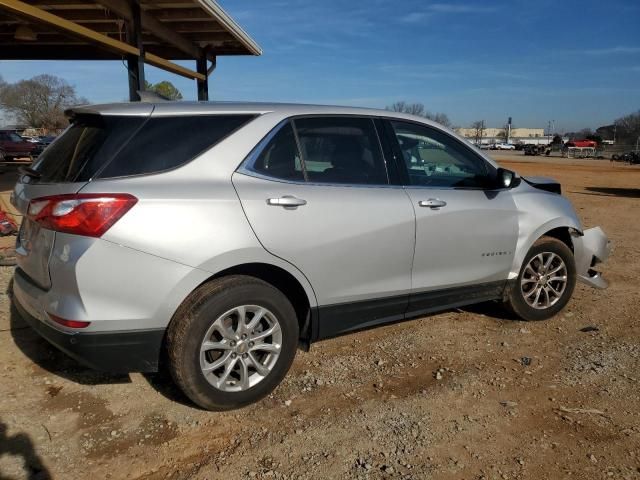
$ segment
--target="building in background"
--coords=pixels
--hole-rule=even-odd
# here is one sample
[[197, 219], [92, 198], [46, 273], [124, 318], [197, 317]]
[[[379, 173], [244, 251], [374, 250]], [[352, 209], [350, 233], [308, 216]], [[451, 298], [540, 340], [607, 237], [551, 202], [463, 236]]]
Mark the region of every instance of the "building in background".
[[[515, 144], [519, 143], [528, 144], [545, 144], [549, 143], [552, 137], [546, 136], [544, 128], [512, 128], [510, 136], [509, 143]], [[505, 127], [501, 128], [485, 128], [480, 142], [482, 144], [500, 143], [505, 141]], [[468, 139], [470, 142], [475, 143], [477, 130], [474, 128], [456, 128], [458, 134]]]

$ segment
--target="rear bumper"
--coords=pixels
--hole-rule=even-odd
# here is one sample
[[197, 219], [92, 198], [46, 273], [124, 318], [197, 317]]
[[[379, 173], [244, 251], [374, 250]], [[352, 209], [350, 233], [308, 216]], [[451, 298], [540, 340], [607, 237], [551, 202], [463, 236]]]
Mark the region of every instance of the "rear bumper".
[[165, 330], [161, 329], [117, 332], [76, 332], [68, 333], [57, 329], [30, 314], [21, 304], [18, 296], [14, 295], [13, 300], [15, 306], [21, 316], [36, 332], [53, 345], [79, 362], [93, 369], [115, 373], [144, 372], [157, 372]]
[[608, 282], [604, 279], [599, 271], [593, 270], [596, 265], [606, 261], [611, 251], [611, 244], [606, 235], [598, 226], [584, 231], [583, 235], [578, 237], [573, 238], [577, 277], [579, 281], [592, 287], [602, 289], [608, 287]]

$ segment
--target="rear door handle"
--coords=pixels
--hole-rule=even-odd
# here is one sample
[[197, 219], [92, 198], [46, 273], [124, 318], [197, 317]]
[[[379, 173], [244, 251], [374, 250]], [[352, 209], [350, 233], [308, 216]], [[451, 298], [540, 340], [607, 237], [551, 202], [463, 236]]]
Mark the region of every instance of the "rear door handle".
[[444, 201], [439, 199], [429, 198], [431, 199], [419, 201], [419, 206], [422, 207], [428, 207], [434, 209], [446, 206], [448, 204]]
[[284, 195], [278, 198], [271, 198], [267, 199], [267, 205], [295, 208], [299, 206], [303, 206], [307, 204], [307, 200], [297, 198], [293, 196]]

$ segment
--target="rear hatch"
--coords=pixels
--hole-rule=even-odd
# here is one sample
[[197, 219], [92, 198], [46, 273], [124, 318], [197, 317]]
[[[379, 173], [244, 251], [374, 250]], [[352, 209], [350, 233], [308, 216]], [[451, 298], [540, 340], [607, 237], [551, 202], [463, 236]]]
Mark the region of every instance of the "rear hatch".
[[152, 110], [152, 105], [147, 105], [148, 109], [146, 113], [125, 116], [89, 114], [72, 115], [70, 127], [50, 145], [42, 153], [31, 169], [27, 169], [17, 182], [12, 197], [13, 204], [23, 216], [16, 244], [17, 264], [19, 269], [41, 288], [48, 289], [51, 285], [48, 265], [56, 234], [54, 231], [42, 228], [27, 217], [29, 203], [35, 199], [46, 196], [77, 193], [95, 176], [108, 165], [118, 152], [145, 122]]
[[[24, 170], [14, 190], [13, 203], [23, 216], [16, 249], [18, 268], [36, 284], [45, 289], [51, 287], [49, 261], [56, 236], [55, 230], [43, 228], [27, 216], [30, 202], [41, 197], [65, 194], [78, 194], [90, 181], [101, 186], [99, 180], [157, 173], [180, 167], [191, 160], [255, 118], [256, 114], [152, 115], [155, 107], [150, 104], [136, 104], [133, 115], [123, 115], [121, 111], [93, 112], [90, 107], [78, 109], [72, 116], [72, 125], [42, 153], [32, 168]], [[100, 191], [95, 193], [114, 193], [109, 191]], [[114, 186], [109, 183], [108, 190]]]

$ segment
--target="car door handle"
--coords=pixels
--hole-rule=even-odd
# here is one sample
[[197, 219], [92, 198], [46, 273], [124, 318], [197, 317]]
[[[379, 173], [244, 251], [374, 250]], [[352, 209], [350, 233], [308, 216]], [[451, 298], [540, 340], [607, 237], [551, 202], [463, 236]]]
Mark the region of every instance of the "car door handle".
[[271, 198], [267, 199], [267, 204], [270, 205], [275, 206], [290, 207], [295, 208], [299, 206], [303, 206], [307, 204], [307, 200], [297, 198], [293, 196], [286, 195], [278, 198]]
[[431, 199], [419, 201], [419, 206], [422, 207], [428, 207], [433, 209], [443, 207], [447, 205], [445, 201], [438, 199], [431, 198]]

